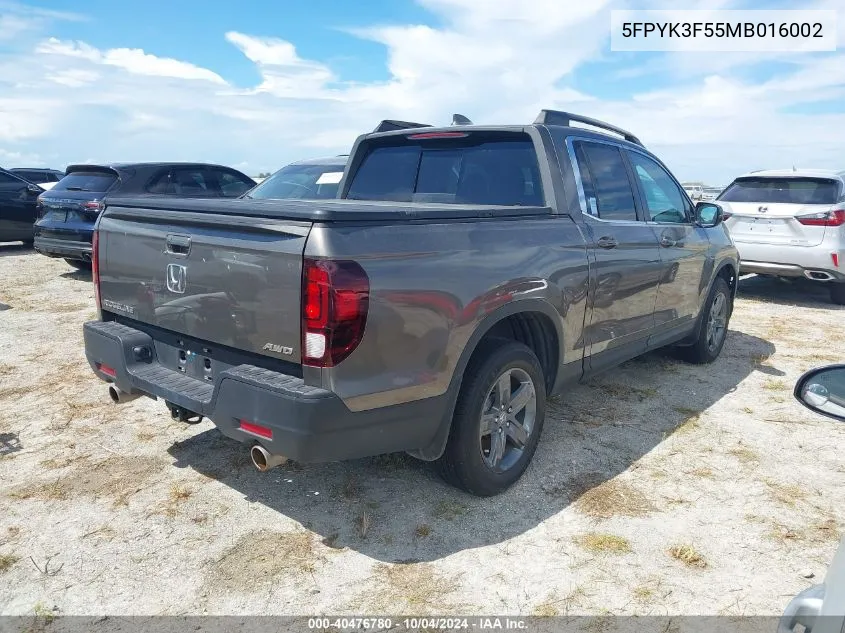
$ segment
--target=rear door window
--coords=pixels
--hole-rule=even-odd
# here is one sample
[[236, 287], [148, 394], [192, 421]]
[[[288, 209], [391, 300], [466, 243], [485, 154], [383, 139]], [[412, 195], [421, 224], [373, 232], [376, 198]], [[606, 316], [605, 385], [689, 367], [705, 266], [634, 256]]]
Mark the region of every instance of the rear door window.
[[54, 191], [76, 191], [107, 192], [117, 179], [117, 175], [113, 172], [107, 171], [76, 171], [67, 175], [58, 182], [52, 189]]
[[202, 168], [173, 168], [163, 171], [154, 178], [147, 187], [147, 192], [164, 195], [181, 196], [198, 196], [205, 197], [217, 195], [206, 182], [206, 171]]
[[781, 178], [751, 177], [736, 179], [717, 199], [728, 202], [810, 204], [831, 205], [836, 203], [840, 197], [839, 185], [838, 181], [821, 178], [791, 177]]
[[621, 152], [618, 147], [602, 143], [596, 143], [585, 141], [574, 142], [575, 151], [587, 208], [587, 213], [605, 220], [616, 220], [633, 221], [637, 220], [633, 190]]
[[347, 198], [362, 200], [387, 200], [403, 202], [429, 202], [505, 206], [543, 206], [544, 200], [538, 163], [533, 143], [526, 134], [494, 135], [470, 134], [466, 137], [422, 140], [420, 143], [402, 136], [376, 140], [351, 180]]

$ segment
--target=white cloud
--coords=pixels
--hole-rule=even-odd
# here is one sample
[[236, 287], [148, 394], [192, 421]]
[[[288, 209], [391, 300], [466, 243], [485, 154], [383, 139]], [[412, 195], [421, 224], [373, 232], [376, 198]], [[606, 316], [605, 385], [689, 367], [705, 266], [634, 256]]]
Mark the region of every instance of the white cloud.
[[[835, 130], [845, 129], [845, 114], [805, 115], [787, 112], [819, 100], [840, 99], [845, 91], [845, 54], [767, 57], [736, 55], [666, 55], [647, 65], [641, 76], [645, 88], [614, 99], [598, 98], [574, 82], [573, 72], [598, 59], [605, 62], [590, 69], [608, 68], [605, 85], [612, 85], [622, 59], [637, 63], [641, 56], [614, 57], [607, 49], [610, 8], [623, 8], [624, 1], [565, 3], [554, 0], [515, 3], [510, 0], [418, 0], [436, 19], [437, 27], [418, 24], [372, 26], [351, 32], [386, 47], [388, 79], [359, 83], [338, 75], [328, 63], [302, 58], [292, 42], [231, 31], [220, 36], [254, 64], [262, 79], [247, 87], [199, 65], [155, 55], [151, 49], [100, 49], [88, 43], [50, 38], [32, 43], [29, 52], [0, 59], [0, 142], [7, 152], [27, 153], [46, 146], [57, 166], [84, 157], [99, 160], [206, 160], [246, 165], [251, 173], [276, 168], [296, 158], [345, 152], [358, 134], [372, 129], [379, 120], [390, 117], [447, 124], [455, 111], [481, 123], [531, 122], [541, 107], [569, 109], [608, 120], [637, 134], [684, 178], [723, 180], [748, 169], [792, 164], [840, 167], [844, 160]], [[750, 68], [772, 59], [791, 63], [763, 81], [754, 81]], [[702, 8], [729, 8], [731, 0], [706, 0]], [[664, 8], [670, 0], [650, 0], [644, 8]], [[635, 75], [630, 64], [620, 74]]]

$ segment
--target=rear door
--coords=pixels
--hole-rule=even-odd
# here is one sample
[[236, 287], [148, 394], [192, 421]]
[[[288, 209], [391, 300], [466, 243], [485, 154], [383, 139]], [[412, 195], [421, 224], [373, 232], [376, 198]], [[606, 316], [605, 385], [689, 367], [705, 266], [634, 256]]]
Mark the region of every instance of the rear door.
[[592, 238], [588, 247], [594, 260], [594, 273], [590, 274], [593, 299], [587, 334], [587, 352], [590, 356], [590, 368], [595, 371], [614, 365], [643, 351], [654, 326], [654, 312], [661, 270], [659, 247], [654, 230], [639, 215], [632, 178], [620, 147], [604, 141], [569, 139], [576, 161], [576, 177], [583, 202], [584, 220]]
[[828, 211], [834, 207], [841, 194], [838, 181], [831, 179], [799, 177], [748, 177], [735, 180], [719, 197], [718, 201], [731, 216], [726, 223], [735, 242], [765, 245], [781, 245], [811, 247], [820, 245], [825, 235], [825, 226], [809, 226], [801, 224], [795, 217]]
[[664, 336], [671, 338], [675, 327], [682, 328], [697, 317], [702, 299], [702, 293], [707, 291], [703, 273], [708, 256], [709, 242], [706, 231], [694, 225], [692, 204], [669, 172], [653, 159], [637, 151], [628, 150], [627, 155], [633, 171], [646, 215], [646, 221], [650, 223], [657, 235], [662, 266], [655, 310], [656, 337]]
[[31, 240], [33, 236], [33, 226], [35, 219], [35, 202], [38, 194], [29, 190], [31, 183], [9, 173], [0, 171], [0, 240]]

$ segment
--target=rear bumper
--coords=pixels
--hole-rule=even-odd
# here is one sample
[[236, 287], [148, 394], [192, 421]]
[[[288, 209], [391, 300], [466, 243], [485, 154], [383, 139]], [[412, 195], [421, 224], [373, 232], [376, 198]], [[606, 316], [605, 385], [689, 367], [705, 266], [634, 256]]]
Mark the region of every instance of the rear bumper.
[[823, 267], [816, 267], [806, 268], [800, 265], [742, 260], [740, 264], [740, 273], [743, 274], [753, 273], [774, 275], [784, 277], [805, 277], [812, 280], [819, 281], [845, 281], [845, 274], [829, 266]]
[[51, 257], [56, 257], [74, 259], [86, 261], [91, 261], [92, 246], [90, 242], [85, 242], [42, 237], [36, 235], [34, 239], [34, 249], [39, 253]]
[[[431, 444], [445, 413], [447, 397], [430, 398], [409, 403], [364, 411], [350, 411], [339, 397], [330, 391], [305, 385], [302, 379], [250, 365], [238, 365], [221, 372], [211, 382], [195, 379], [160, 364], [156, 356], [154, 342], [148, 334], [118, 323], [94, 321], [84, 324], [84, 337], [87, 360], [97, 375], [128, 393], [141, 393], [161, 399], [209, 418], [224, 435], [243, 443], [260, 444], [272, 453], [284, 455], [301, 462], [335, 461], [424, 448]], [[261, 437], [240, 428], [241, 420], [269, 428], [272, 432], [272, 438]], [[145, 347], [153, 352], [148, 360], [137, 360], [136, 349]], [[115, 370], [115, 377], [110, 377], [99, 370], [101, 363]]]

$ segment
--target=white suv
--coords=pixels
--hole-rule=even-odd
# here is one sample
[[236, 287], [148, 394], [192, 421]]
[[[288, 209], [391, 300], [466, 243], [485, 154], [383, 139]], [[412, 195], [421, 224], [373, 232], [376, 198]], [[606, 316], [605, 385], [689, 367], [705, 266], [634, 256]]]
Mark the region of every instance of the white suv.
[[832, 302], [845, 306], [845, 173], [819, 170], [773, 170], [753, 172], [738, 178], [716, 199], [725, 212], [726, 224], [740, 255], [740, 272], [764, 274], [785, 277], [802, 277], [829, 284]]

